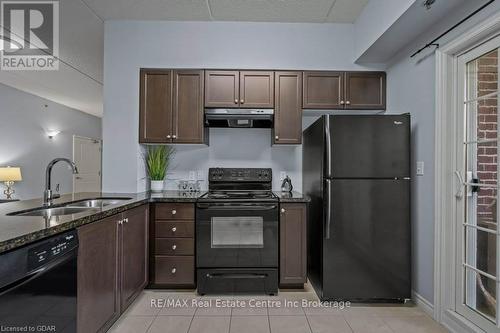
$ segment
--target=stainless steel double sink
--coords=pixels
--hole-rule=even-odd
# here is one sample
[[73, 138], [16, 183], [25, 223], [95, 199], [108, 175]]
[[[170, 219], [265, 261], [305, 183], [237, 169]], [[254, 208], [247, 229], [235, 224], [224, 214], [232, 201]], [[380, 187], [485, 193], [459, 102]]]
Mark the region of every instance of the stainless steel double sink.
[[109, 206], [118, 204], [123, 201], [131, 200], [133, 198], [121, 197], [115, 197], [111, 198], [104, 197], [98, 198], [86, 199], [48, 207], [37, 207], [32, 209], [15, 212], [7, 214], [9, 216], [56, 216], [69, 215], [91, 211], [97, 211]]

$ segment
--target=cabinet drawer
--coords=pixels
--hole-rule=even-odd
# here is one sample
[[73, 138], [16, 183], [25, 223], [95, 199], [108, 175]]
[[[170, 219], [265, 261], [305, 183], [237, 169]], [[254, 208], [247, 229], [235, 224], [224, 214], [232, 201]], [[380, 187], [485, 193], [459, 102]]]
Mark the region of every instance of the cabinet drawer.
[[180, 237], [185, 238], [190, 237], [194, 237], [194, 223], [188, 223], [176, 221], [170, 222], [159, 222], [158, 220], [155, 224], [155, 237], [161, 238], [164, 237]]
[[190, 256], [194, 255], [194, 238], [156, 238], [155, 243], [155, 254], [160, 255], [168, 255], [172, 256], [179, 255], [190, 255]]
[[180, 203], [162, 203], [155, 205], [155, 215], [156, 219], [173, 220], [185, 219], [194, 220], [195, 215], [194, 204]]
[[167, 284], [190, 285], [194, 285], [194, 256], [155, 256], [155, 284]]

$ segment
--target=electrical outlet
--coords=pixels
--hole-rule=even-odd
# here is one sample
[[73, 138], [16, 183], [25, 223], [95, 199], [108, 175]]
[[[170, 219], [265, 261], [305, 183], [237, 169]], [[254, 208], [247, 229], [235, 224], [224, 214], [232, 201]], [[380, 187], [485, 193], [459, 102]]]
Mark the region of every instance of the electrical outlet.
[[189, 171], [189, 180], [197, 180], [195, 179], [196, 177], [196, 172], [194, 171]]
[[280, 181], [283, 181], [286, 177], [287, 173], [286, 175], [286, 171], [280, 171]]
[[423, 176], [424, 174], [424, 162], [422, 161], [417, 161], [416, 166], [416, 175], [419, 176]]

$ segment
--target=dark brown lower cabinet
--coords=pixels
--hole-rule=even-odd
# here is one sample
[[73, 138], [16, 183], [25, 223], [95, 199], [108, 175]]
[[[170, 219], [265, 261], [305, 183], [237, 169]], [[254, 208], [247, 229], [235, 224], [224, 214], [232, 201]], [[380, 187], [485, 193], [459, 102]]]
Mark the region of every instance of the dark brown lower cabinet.
[[124, 213], [124, 217], [122, 226], [121, 245], [121, 286], [120, 290], [121, 300], [121, 310], [124, 311], [145, 287], [148, 282], [148, 242], [149, 236], [148, 232], [149, 220], [149, 209], [145, 206], [140, 206]]
[[150, 249], [150, 272], [151, 286], [161, 288], [195, 288], [195, 207], [193, 203], [173, 203], [158, 203], [154, 204], [151, 214], [151, 228], [150, 239], [152, 243]]
[[106, 332], [121, 314], [144, 288], [148, 280], [148, 220], [149, 212], [148, 205], [144, 205], [78, 228], [79, 245], [78, 264], [77, 332], [83, 333]]
[[79, 245], [78, 264], [77, 333], [105, 332], [120, 315], [118, 276], [119, 272], [118, 263], [118, 229], [121, 218], [120, 214], [78, 228]]
[[280, 288], [293, 288], [302, 287], [307, 279], [307, 246], [306, 241], [307, 237], [306, 232], [306, 203], [281, 203], [280, 208]]

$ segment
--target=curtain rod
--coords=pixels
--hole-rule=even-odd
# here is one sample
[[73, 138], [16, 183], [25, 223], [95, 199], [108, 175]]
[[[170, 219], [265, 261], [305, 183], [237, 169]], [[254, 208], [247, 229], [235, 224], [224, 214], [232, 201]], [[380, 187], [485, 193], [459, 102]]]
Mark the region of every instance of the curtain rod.
[[410, 58], [412, 58], [427, 48], [433, 46], [437, 46], [435, 47], [439, 48], [439, 43], [436, 43], [438, 40], [453, 30], [486, 7], [488, 6], [496, 0], [491, 0], [473, 12], [453, 26], [424, 46], [411, 55]]

